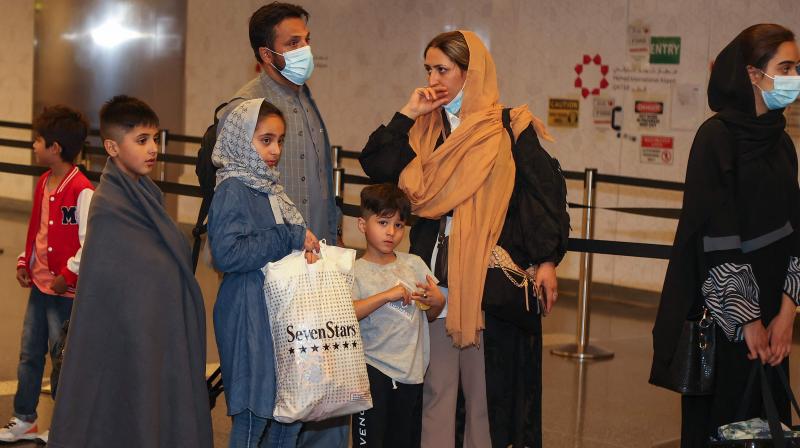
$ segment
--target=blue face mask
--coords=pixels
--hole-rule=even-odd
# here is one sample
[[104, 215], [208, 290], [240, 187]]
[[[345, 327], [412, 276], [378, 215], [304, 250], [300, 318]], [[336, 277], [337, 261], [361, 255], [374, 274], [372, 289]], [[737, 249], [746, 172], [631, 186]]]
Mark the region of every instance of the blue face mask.
[[[281, 54], [267, 48], [267, 50], [273, 53], [284, 57], [285, 65], [283, 69], [279, 71], [282, 76], [291, 82], [297, 85], [303, 85], [310, 77], [314, 69], [314, 64], [312, 52], [309, 45]], [[278, 70], [273, 63], [272, 65], [277, 70]]]
[[774, 81], [774, 86], [772, 90], [766, 91], [762, 89], [757, 85], [761, 91], [766, 107], [770, 110], [775, 110], [785, 108], [794, 102], [800, 93], [800, 76], [770, 76], [762, 71], [763, 74]]
[[460, 111], [462, 103], [463, 95], [463, 86], [457, 95], [453, 100], [447, 104], [443, 106], [446, 111], [452, 115], [456, 115]]

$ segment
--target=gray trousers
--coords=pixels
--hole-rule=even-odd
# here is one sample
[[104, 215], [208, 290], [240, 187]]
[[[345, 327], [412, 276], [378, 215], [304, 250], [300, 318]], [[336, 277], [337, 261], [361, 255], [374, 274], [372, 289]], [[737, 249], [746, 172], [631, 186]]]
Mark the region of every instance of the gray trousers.
[[446, 333], [444, 319], [437, 319], [429, 325], [430, 337], [430, 363], [424, 379], [423, 389], [422, 448], [438, 448], [455, 446], [456, 406], [460, 379], [465, 401], [466, 415], [465, 421], [464, 448], [484, 448], [491, 447], [487, 406], [484, 353], [482, 348], [472, 347], [461, 349], [454, 347], [451, 339]]

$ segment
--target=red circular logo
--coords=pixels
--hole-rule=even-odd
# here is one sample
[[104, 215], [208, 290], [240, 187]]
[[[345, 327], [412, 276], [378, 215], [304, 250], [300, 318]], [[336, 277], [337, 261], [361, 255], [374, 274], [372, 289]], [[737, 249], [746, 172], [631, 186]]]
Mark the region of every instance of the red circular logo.
[[[606, 78], [610, 66], [602, 64], [602, 57], [597, 53], [593, 58], [589, 55], [584, 55], [581, 63], [575, 65], [574, 69], [577, 75], [574, 84], [575, 87], [581, 89], [582, 98], [587, 98], [590, 94], [594, 96], [599, 95], [601, 90], [605, 89], [610, 85]], [[581, 76], [587, 66], [598, 66], [601, 75], [601, 79], [598, 86], [590, 88], [584, 86]]]

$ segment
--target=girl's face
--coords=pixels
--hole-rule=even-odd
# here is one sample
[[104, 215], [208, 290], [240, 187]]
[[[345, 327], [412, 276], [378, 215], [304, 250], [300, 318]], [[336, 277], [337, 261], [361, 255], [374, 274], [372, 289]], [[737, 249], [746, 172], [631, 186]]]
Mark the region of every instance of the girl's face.
[[424, 67], [427, 73], [428, 83], [429, 87], [442, 86], [447, 88], [447, 104], [454, 99], [462, 88], [465, 82], [467, 72], [461, 69], [457, 64], [438, 48], [432, 47], [426, 51]]
[[[773, 78], [776, 76], [793, 76], [798, 75], [798, 64], [800, 64], [800, 54], [797, 43], [793, 41], [788, 41], [780, 44], [773, 58], [769, 60], [763, 71], [755, 67], [748, 66], [748, 71], [752, 84], [756, 85], [766, 92], [774, 89], [774, 82]], [[760, 94], [756, 91], [756, 98], [760, 98]]]
[[261, 159], [271, 168], [275, 168], [280, 159], [285, 133], [285, 124], [282, 118], [274, 114], [261, 118], [257, 123], [252, 140], [252, 142]]

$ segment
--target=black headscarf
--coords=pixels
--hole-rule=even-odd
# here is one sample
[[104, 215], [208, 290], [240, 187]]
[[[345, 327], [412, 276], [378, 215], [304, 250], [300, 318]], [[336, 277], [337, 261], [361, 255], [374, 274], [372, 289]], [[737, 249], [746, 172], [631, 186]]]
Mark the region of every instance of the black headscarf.
[[769, 111], [761, 116], [756, 116], [754, 95], [751, 81], [747, 71], [742, 48], [741, 37], [737, 37], [721, 51], [714, 62], [708, 88], [708, 102], [711, 110], [717, 112], [716, 117], [725, 122], [737, 142], [739, 157], [749, 159], [757, 156], [775, 147], [782, 136], [786, 124], [782, 109]]

